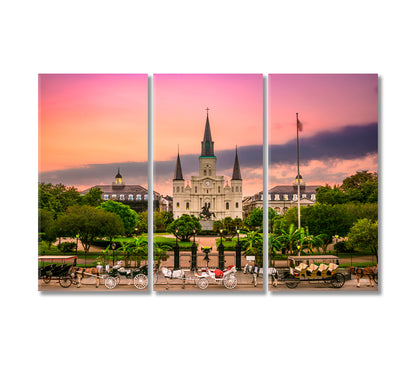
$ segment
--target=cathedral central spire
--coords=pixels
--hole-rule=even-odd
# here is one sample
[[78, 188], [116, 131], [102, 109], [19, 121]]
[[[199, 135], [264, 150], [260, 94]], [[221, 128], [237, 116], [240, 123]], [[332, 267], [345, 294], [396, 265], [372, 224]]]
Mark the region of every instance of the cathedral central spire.
[[212, 140], [210, 126], [209, 120], [208, 113], [209, 108], [207, 108], [207, 113], [206, 122], [203, 141], [201, 143], [201, 156], [206, 157], [215, 157], [214, 152], [214, 143]]

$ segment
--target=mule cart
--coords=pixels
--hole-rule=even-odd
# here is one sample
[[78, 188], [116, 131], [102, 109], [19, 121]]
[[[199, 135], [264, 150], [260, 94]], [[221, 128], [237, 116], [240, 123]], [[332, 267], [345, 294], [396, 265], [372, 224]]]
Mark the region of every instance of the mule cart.
[[[73, 281], [73, 278], [70, 272], [72, 267], [76, 266], [77, 256], [39, 256], [37, 261], [43, 263], [38, 268], [38, 279], [41, 279], [45, 284], [49, 284], [53, 280], [58, 280], [61, 287], [66, 288], [70, 287]], [[51, 264], [44, 265], [45, 262]]]
[[149, 266], [145, 265], [137, 269], [127, 269], [122, 266], [122, 261], [119, 261], [113, 268], [109, 269], [104, 281], [105, 286], [109, 289], [113, 289], [120, 283], [121, 277], [123, 277], [129, 280], [129, 286], [133, 280], [134, 286], [138, 289], [143, 289], [147, 287], [148, 283], [148, 267]]
[[197, 284], [200, 289], [206, 289], [209, 284], [209, 279], [214, 280], [216, 284], [223, 284], [225, 288], [230, 289], [234, 289], [237, 285], [237, 279], [234, 273], [236, 272], [236, 268], [234, 265], [230, 265], [224, 270], [216, 269], [213, 271], [208, 268], [203, 268], [200, 273], [195, 272], [194, 274], [197, 279]]
[[288, 288], [296, 288], [300, 282], [323, 282], [335, 288], [341, 288], [345, 282], [345, 276], [339, 272], [339, 257], [331, 255], [315, 255], [311, 256], [288, 256], [288, 270], [285, 271], [283, 275], [283, 280]]

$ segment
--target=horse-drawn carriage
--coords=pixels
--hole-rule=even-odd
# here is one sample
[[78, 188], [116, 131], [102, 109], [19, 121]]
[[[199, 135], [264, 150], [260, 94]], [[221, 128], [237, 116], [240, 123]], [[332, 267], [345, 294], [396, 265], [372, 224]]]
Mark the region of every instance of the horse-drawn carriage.
[[288, 288], [296, 288], [300, 282], [323, 282], [328, 284], [335, 288], [341, 288], [345, 282], [345, 276], [339, 272], [339, 257], [331, 255], [315, 255], [311, 256], [288, 256], [288, 269], [283, 274], [283, 280]]
[[159, 279], [165, 279], [166, 289], [169, 289], [170, 281], [173, 280], [180, 280], [182, 283], [182, 287], [184, 290], [187, 281], [194, 285], [196, 284], [200, 289], [206, 289], [209, 284], [209, 279], [214, 280], [216, 284], [223, 284], [228, 289], [232, 289], [236, 287], [237, 283], [237, 279], [235, 275], [236, 269], [237, 268], [233, 265], [227, 267], [227, 269], [222, 270], [218, 269], [212, 270], [208, 268], [202, 268], [200, 273], [194, 271], [193, 277], [187, 277], [184, 270], [180, 269], [175, 270], [164, 267], [155, 270], [153, 277], [154, 284], [158, 283]]
[[71, 270], [76, 264], [77, 256], [39, 256], [38, 259], [39, 264], [38, 269], [38, 279], [41, 279], [45, 284], [49, 284], [53, 280], [57, 280], [61, 287], [66, 288], [70, 287], [72, 283], [73, 279], [71, 274]]
[[130, 269], [122, 267], [122, 261], [118, 261], [116, 265], [107, 271], [107, 275], [104, 280], [104, 284], [108, 289], [112, 289], [120, 283], [121, 277], [129, 280], [128, 286], [133, 281], [134, 286], [138, 289], [143, 289], [147, 287], [148, 283], [148, 267], [149, 266], [145, 265], [137, 269]]
[[235, 275], [236, 269], [235, 265], [230, 265], [224, 270], [216, 269], [212, 271], [208, 267], [202, 269], [200, 273], [195, 272], [194, 274], [197, 279], [197, 284], [200, 289], [206, 289], [209, 284], [209, 279], [214, 280], [216, 284], [223, 284], [225, 288], [230, 289], [234, 289], [237, 285], [237, 279]]

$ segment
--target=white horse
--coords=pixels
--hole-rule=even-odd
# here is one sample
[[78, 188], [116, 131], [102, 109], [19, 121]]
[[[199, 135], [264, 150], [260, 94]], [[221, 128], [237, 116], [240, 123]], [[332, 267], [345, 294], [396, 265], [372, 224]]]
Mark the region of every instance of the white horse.
[[162, 267], [160, 270], [166, 280], [166, 290], [170, 289], [169, 288], [169, 279], [179, 279], [183, 280], [182, 288], [184, 289], [186, 280], [185, 273], [182, 269], [176, 270], [171, 270], [165, 267]]
[[[253, 275], [253, 279], [254, 287], [258, 286], [257, 285], [257, 277], [262, 276], [263, 278], [263, 268], [246, 264], [243, 271], [244, 274], [251, 274]], [[272, 282], [273, 287], [277, 287], [278, 273], [277, 269], [273, 268], [268, 268], [268, 276], [271, 276]]]

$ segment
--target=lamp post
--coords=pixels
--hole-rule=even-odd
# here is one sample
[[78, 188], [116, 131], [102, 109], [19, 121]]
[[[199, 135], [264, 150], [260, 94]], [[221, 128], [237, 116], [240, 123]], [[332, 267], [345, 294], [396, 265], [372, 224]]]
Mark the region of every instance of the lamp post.
[[237, 243], [235, 248], [236, 252], [236, 267], [238, 271], [241, 271], [241, 247], [239, 241], [239, 233], [240, 231], [238, 226], [237, 228]]
[[113, 261], [113, 268], [114, 266], [114, 255], [117, 244], [115, 242], [111, 242], [110, 248], [111, 248], [113, 255], [112, 253]]
[[335, 235], [336, 243], [335, 245], [336, 249], [336, 254], [338, 257], [338, 248], [337, 243], [339, 236], [340, 235]]
[[191, 269], [192, 271], [196, 271], [197, 269], [197, 249], [195, 241], [196, 231], [196, 227], [193, 227], [193, 233], [194, 237], [191, 251]]
[[224, 262], [225, 264], [224, 257], [224, 247], [222, 243], [222, 236], [223, 230], [222, 228], [220, 229], [220, 233], [221, 239], [220, 244], [218, 247], [218, 261], [219, 259], [218, 265], [219, 269], [224, 269]]
[[77, 257], [78, 248], [78, 244], [79, 234], [76, 234], [76, 255]]
[[178, 240], [178, 236], [179, 228], [177, 227], [176, 226], [175, 231], [176, 243], [174, 249], [174, 270], [178, 270], [180, 268], [179, 265], [179, 251]]

